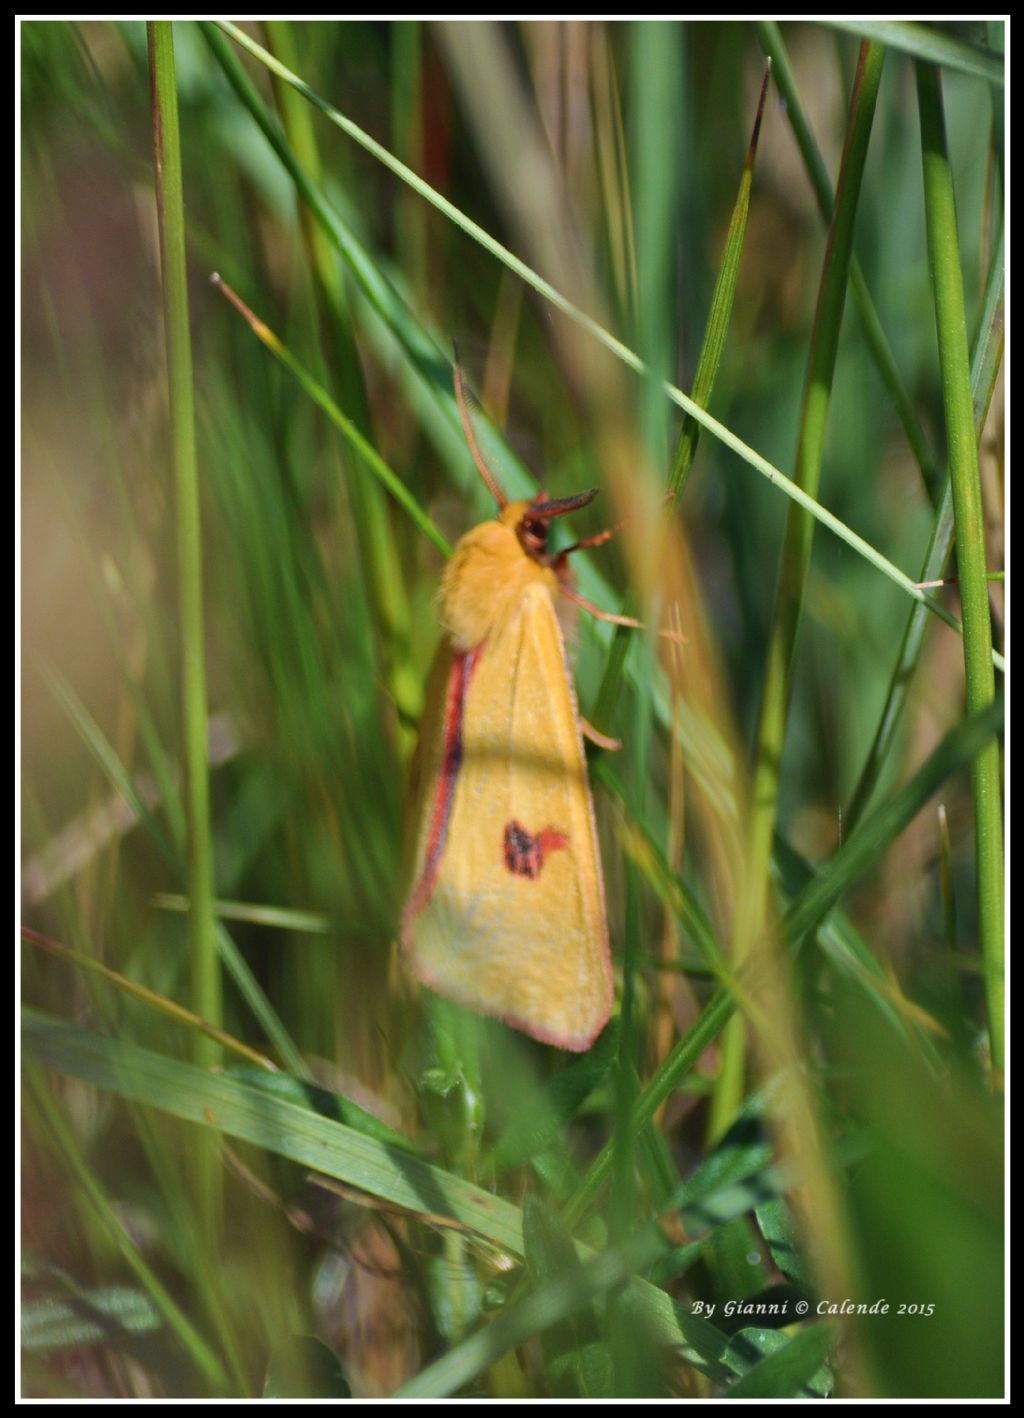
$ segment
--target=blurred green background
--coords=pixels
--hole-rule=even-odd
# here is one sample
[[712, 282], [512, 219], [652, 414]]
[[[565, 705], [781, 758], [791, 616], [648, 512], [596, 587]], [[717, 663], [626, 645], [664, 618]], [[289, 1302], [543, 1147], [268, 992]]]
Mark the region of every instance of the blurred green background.
[[[451, 404], [452, 340], [481, 405], [480, 435], [508, 491], [603, 489], [572, 534], [593, 534], [669, 484], [681, 411], [599, 348], [485, 249], [224, 34], [174, 24], [201, 511], [213, 881], [227, 943], [245, 963], [224, 977], [221, 1027], [411, 1138], [446, 1172], [563, 1218], [521, 1261], [454, 1231], [314, 1191], [274, 1149], [232, 1145], [196, 1183], [197, 1125], [30, 1062], [22, 1118], [24, 1394], [133, 1397], [304, 1391], [387, 1395], [551, 1279], [536, 1257], [576, 1238], [612, 1247], [656, 1214], [674, 1245], [700, 1240], [699, 1254], [644, 1270], [678, 1319], [702, 1303], [779, 1293], [810, 1296], [812, 1323], [779, 1329], [747, 1354], [725, 1327], [668, 1339], [631, 1317], [639, 1359], [614, 1342], [630, 1292], [592, 1286], [586, 1308], [497, 1349], [456, 1392], [485, 1395], [724, 1393], [776, 1353], [750, 1393], [986, 1397], [1002, 1393], [1002, 1126], [983, 986], [973, 805], [964, 761], [903, 822], [877, 831], [838, 908], [809, 922], [749, 1015], [751, 1047], [712, 1030], [632, 1142], [630, 1111], [724, 980], [744, 876], [748, 794], [789, 499], [704, 431], [660, 561], [629, 533], [586, 557], [580, 585], [600, 605], [683, 626], [682, 651], [620, 634], [626, 669], [608, 671], [611, 636], [583, 616], [574, 649], [581, 710], [625, 746], [594, 769], [614, 957], [626, 999], [618, 1048], [573, 1083], [556, 1051], [421, 999], [394, 954], [402, 896], [403, 793], [437, 631], [433, 600], [444, 559], [323, 411], [208, 280], [216, 270], [333, 399], [450, 542], [490, 511]], [[21, 641], [22, 922], [152, 992], [192, 1007], [181, 703], [182, 632], [145, 25], [136, 22], [21, 23]], [[735, 435], [792, 476], [827, 233], [775, 78], [764, 110], [745, 230], [729, 238], [768, 48], [779, 45], [834, 185], [860, 46], [856, 35], [816, 24], [533, 22], [492, 26], [400, 22], [252, 24], [246, 30], [319, 94], [686, 392], [692, 385], [727, 251], [740, 259], [710, 411]], [[829, 398], [819, 501], [917, 581], [946, 475], [947, 433], [927, 245], [914, 56], [897, 46], [885, 53], [852, 244], [929, 459], [917, 463], [852, 299], [847, 299]], [[777, 794], [769, 921], [799, 895], [808, 867], [828, 871], [889, 690], [911, 600], [848, 545], [819, 526], [807, 573]], [[987, 567], [1002, 568], [1001, 240], [1003, 87], [965, 70], [964, 56], [1002, 54], [1002, 25], [951, 25], [942, 82], [969, 340], [990, 357], [975, 387]], [[176, 1060], [194, 1055], [194, 1030], [33, 943], [22, 948], [22, 990], [32, 1009]], [[965, 717], [963, 641], [932, 617], [869, 808], [888, 802]], [[666, 1205], [713, 1147], [723, 1176], [751, 1192], [707, 1232]], [[789, 1212], [802, 1262], [786, 1267], [757, 1190], [773, 1159], [800, 1163]], [[888, 1299], [893, 1310], [813, 1339], [816, 1304], [842, 1279], [855, 1300]], [[496, 1168], [486, 1156], [530, 1098], [548, 1111], [543, 1144]], [[565, 1220], [573, 1188], [612, 1138], [612, 1182], [576, 1221]], [[256, 120], [263, 111], [333, 217], [317, 215]], [[777, 1070], [799, 1073], [795, 1114], [780, 1116], [770, 1092]], [[754, 1160], [728, 1128], [739, 1113], [765, 1145]], [[1002, 648], [1002, 584], [992, 584], [992, 634]], [[171, 1311], [186, 1314], [203, 1342], [184, 1341]], [[960, 616], [956, 586], [938, 598]]]

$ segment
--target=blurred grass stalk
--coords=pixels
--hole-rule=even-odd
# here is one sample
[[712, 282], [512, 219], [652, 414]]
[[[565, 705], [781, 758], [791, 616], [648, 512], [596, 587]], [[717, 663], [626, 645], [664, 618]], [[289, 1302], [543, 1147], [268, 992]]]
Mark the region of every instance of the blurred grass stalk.
[[[926, 487], [931, 491], [936, 485], [938, 470], [934, 455], [919, 421], [869, 291], [857, 256], [851, 253], [849, 276], [851, 288], [873, 358], [889, 393]], [[775, 21], [758, 21], [758, 32], [762, 47], [774, 65], [774, 81], [785, 103], [787, 119], [796, 142], [822, 218], [827, 223], [831, 220], [835, 199], [831, 181], [805, 112], [780, 27]]]
[[[969, 712], [979, 712], [995, 698], [991, 626], [986, 573], [985, 538], [956, 209], [938, 72], [931, 64], [916, 64], [920, 117], [929, 262], [932, 278], [944, 402], [963, 617], [967, 704]], [[980, 942], [984, 969], [992, 1068], [1001, 1075], [1004, 1055], [1003, 864], [999, 745], [993, 741], [972, 762], [971, 779], [974, 807]]]
[[[818, 1253], [813, 1259], [825, 1294], [847, 1293], [853, 1274], [842, 1217], [825, 1157], [812, 1098], [801, 1080], [798, 1011], [782, 943], [774, 943], [767, 928], [771, 920], [770, 871], [797, 638], [813, 539], [814, 521], [803, 508], [791, 503], [787, 520], [756, 737], [747, 864], [734, 925], [733, 964], [738, 971], [761, 941], [773, 957], [771, 970], [763, 973], [772, 998], [746, 1002], [763, 1059], [772, 1071], [784, 1068], [790, 1076], [789, 1100], [776, 1114], [786, 1138], [786, 1153], [805, 1157], [808, 1169], [807, 1205], [816, 1214], [809, 1234], [818, 1238]], [[798, 440], [795, 482], [813, 498], [817, 496], [848, 277], [854, 225], [884, 54], [882, 46], [864, 44], [859, 55], [835, 203], [826, 246], [810, 352]], [[744, 1095], [745, 1033], [742, 1019], [730, 1021], [724, 1037], [721, 1069], [712, 1100], [711, 1129], [716, 1137], [733, 1121]]]
[[[383, 492], [346, 461], [347, 486], [378, 632], [378, 642], [384, 647], [386, 683], [399, 713], [399, 730], [409, 751], [413, 745], [407, 725], [417, 719], [421, 708], [421, 690], [412, 652], [412, 627], [405, 575]], [[302, 233], [318, 303], [326, 313], [319, 335], [326, 365], [335, 373], [340, 389], [342, 407], [349, 411], [352, 423], [365, 440], [371, 436], [370, 417], [348, 302], [337, 253], [307, 202], [300, 205]], [[277, 75], [273, 76], [274, 91], [288, 145], [316, 188], [322, 184], [322, 167], [310, 106]], [[273, 53], [289, 68], [298, 63], [293, 23], [282, 20], [267, 20], [266, 29]]]
[[[787, 522], [756, 737], [747, 880], [735, 924], [734, 965], [738, 969], [764, 929], [769, 898], [769, 873], [788, 709], [792, 687], [794, 654], [813, 537], [813, 520], [801, 507], [791, 504]], [[839, 181], [824, 261], [804, 395], [796, 463], [796, 482], [813, 496], [817, 493], [834, 370], [846, 290], [854, 221], [884, 51], [878, 45], [861, 51]], [[730, 1025], [712, 1115], [712, 1132], [717, 1134], [730, 1124], [743, 1094], [744, 1050], [742, 1026], [738, 1021]]]
[[[182, 705], [188, 827], [189, 926], [193, 1011], [215, 1029], [221, 1025], [221, 982], [215, 935], [213, 867], [209, 794], [208, 734], [203, 609], [201, 519], [196, 450], [193, 376], [187, 285], [183, 192], [172, 21], [148, 22], [155, 179], [159, 225], [172, 448], [176, 494]], [[206, 1236], [212, 1241], [217, 1233], [221, 1201], [219, 1141], [208, 1131], [196, 1140], [198, 1207]], [[196, 1032], [193, 1052], [198, 1065], [209, 1068], [220, 1060], [220, 1047], [207, 1034]]]
[[[842, 819], [845, 836], [854, 831], [870, 801], [897, 736], [925, 642], [929, 621], [925, 609], [915, 604], [909, 612], [878, 725], [856, 785]], [[971, 362], [971, 376], [976, 440], [982, 438], [1003, 357], [1003, 236], [1001, 232], [989, 268], [982, 313]], [[954, 520], [950, 474], [947, 466], [942, 479], [929, 540], [920, 571], [920, 582], [942, 584], [953, 541]]]

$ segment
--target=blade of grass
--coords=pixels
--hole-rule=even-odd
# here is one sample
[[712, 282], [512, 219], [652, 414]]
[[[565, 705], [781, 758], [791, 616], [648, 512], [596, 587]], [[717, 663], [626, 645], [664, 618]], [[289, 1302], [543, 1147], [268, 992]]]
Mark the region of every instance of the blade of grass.
[[808, 1392], [809, 1397], [823, 1397], [820, 1387], [810, 1387], [823, 1365], [829, 1351], [836, 1343], [838, 1336], [834, 1327], [827, 1323], [816, 1323], [788, 1338], [771, 1331], [774, 1344], [767, 1354], [752, 1365], [741, 1378], [725, 1392], [728, 1398], [791, 1398], [796, 1393]]
[[21, 929], [22, 938], [75, 966], [97, 974], [119, 989], [191, 1030], [202, 1032], [214, 1040], [223, 1048], [235, 1053], [257, 1066], [272, 1071], [277, 1068], [270, 1060], [225, 1031], [209, 1024], [194, 1013], [143, 985], [104, 965], [100, 961], [50, 938], [22, 924]]
[[[299, 933], [329, 935], [339, 929], [339, 923], [320, 913], [240, 901], [216, 900], [213, 905], [218, 918], [237, 921]], [[187, 897], [171, 893], [155, 893], [151, 903], [158, 908], [176, 912], [188, 911]]]
[[[170, 867], [179, 877], [187, 874], [184, 857], [169, 839], [147, 808], [132, 778], [91, 716], [63, 678], [54, 671], [47, 670], [47, 677], [57, 698], [115, 789], [149, 828], [154, 841]], [[251, 970], [226, 930], [215, 919], [215, 943], [229, 974], [256, 1019], [290, 1071], [304, 1077], [309, 1077], [308, 1066]]]
[[[771, 71], [770, 57], [765, 70], [736, 200], [734, 204], [691, 391], [692, 399], [702, 407], [708, 407], [726, 342], [747, 226], [754, 168]], [[693, 464], [701, 426], [690, 414], [683, 419], [669, 487], [681, 499]]]
[[[734, 945], [734, 965], [743, 965], [755, 940], [762, 935], [769, 906], [770, 865], [796, 645], [814, 529], [812, 520], [801, 509], [790, 507], [781, 559], [778, 588], [769, 638], [754, 757], [746, 887], [738, 903]], [[884, 53], [878, 45], [862, 47], [820, 286], [805, 387], [797, 453], [797, 481], [812, 496], [817, 495], [846, 290], [855, 218]], [[714, 1132], [723, 1129], [739, 1109], [745, 1069], [745, 1033], [739, 1019], [729, 1027], [724, 1044], [722, 1066], [713, 1099], [711, 1123]]]
[[[422, 1370], [391, 1396], [398, 1399], [433, 1398], [452, 1395], [510, 1350], [591, 1305], [597, 1297], [622, 1284], [663, 1256], [669, 1245], [657, 1227], [647, 1227], [583, 1265], [551, 1279], [513, 1305], [505, 1307], [500, 1315]], [[695, 1259], [701, 1247], [689, 1246], [685, 1260]]]
[[[734, 1011], [735, 1005], [728, 989], [720, 989], [707, 1004], [694, 1024], [675, 1046], [646, 1084], [636, 1102], [630, 1125], [634, 1133], [652, 1119], [660, 1106], [671, 1095], [705, 1050], [716, 1038]], [[590, 1206], [610, 1172], [613, 1156], [612, 1143], [606, 1143], [563, 1210], [563, 1219], [567, 1227], [574, 1228]]]
[[260, 1146], [410, 1211], [446, 1216], [501, 1250], [520, 1256], [522, 1252], [520, 1213], [512, 1204], [408, 1153], [392, 1147], [325, 1116], [236, 1077], [208, 1072], [129, 1042], [69, 1026], [27, 1009], [22, 1023], [25, 1051], [43, 1063], [111, 1092]]
[[[680, 123], [665, 126], [664, 115], [685, 113], [686, 34], [683, 27], [668, 20], [633, 22], [627, 32], [630, 75], [628, 133], [638, 282], [635, 315], [629, 335], [645, 366], [656, 378], [643, 378], [637, 389], [637, 428], [648, 456], [647, 465], [658, 473], [668, 465], [669, 410], [658, 384], [676, 365], [676, 240], [681, 220], [685, 171], [689, 158], [680, 141]], [[551, 268], [558, 276], [567, 277], [569, 272]], [[596, 300], [594, 291], [586, 291], [586, 299]]]
[[[28, 1008], [23, 1013], [23, 1041], [26, 1052], [38, 1062], [118, 1095], [156, 1108], [206, 1128], [214, 1128], [312, 1168], [426, 1218], [447, 1219], [505, 1253], [523, 1258], [522, 1213], [512, 1204], [406, 1152], [385, 1145], [342, 1124], [225, 1075], [217, 1075], [140, 1047], [55, 1021]], [[678, 1311], [666, 1293], [646, 1281], [636, 1280], [637, 1298], [651, 1327], [670, 1345], [684, 1345], [691, 1323], [685, 1312]], [[592, 1259], [592, 1252], [580, 1248], [581, 1259]]]
[[[252, 38], [228, 22], [219, 22], [219, 27], [267, 67], [297, 89], [327, 117], [540, 294], [640, 375], [649, 373], [640, 357], [557, 291], [520, 260], [307, 85], [301, 78], [289, 71]], [[798, 485], [667, 380], [659, 382], [663, 393], [800, 507], [825, 526], [913, 599], [923, 603], [950, 627], [960, 632], [959, 623], [937, 600], [919, 589], [914, 581]], [[325, 217], [336, 230], [338, 225], [336, 213]], [[1002, 657], [993, 653], [993, 662], [1002, 669]], [[326, 206], [318, 193], [318, 210]], [[203, 32], [214, 42], [207, 25]], [[350, 238], [345, 236], [346, 245], [352, 250]]]
[[[416, 717], [420, 706], [420, 687], [411, 659], [411, 623], [405, 576], [382, 494], [371, 484], [350, 476], [348, 480], [361, 557], [365, 566], [385, 661], [385, 679], [401, 716], [407, 721]], [[337, 372], [342, 400], [357, 430], [369, 440], [370, 423], [358, 352], [336, 252], [305, 203], [300, 209], [304, 242], [315, 285], [327, 318], [322, 338], [327, 344], [327, 365]], [[289, 86], [277, 80], [275, 90], [286, 138], [315, 185], [320, 183], [321, 163], [310, 109]], [[288, 65], [297, 60], [293, 24], [283, 20], [265, 21], [272, 50]]]
[[[160, 242], [172, 446], [175, 477], [182, 676], [181, 682], [188, 818], [189, 935], [194, 1012], [217, 1029], [221, 1021], [221, 979], [215, 936], [213, 869], [207, 751], [208, 738], [203, 609], [201, 512], [196, 454], [194, 398], [188, 302], [183, 191], [172, 21], [153, 21], [148, 26], [151, 84], [154, 162]], [[214, 1248], [222, 1202], [218, 1140], [208, 1136], [198, 1144], [195, 1159], [198, 1209], [209, 1248]], [[206, 1067], [219, 1061], [220, 1049], [208, 1035], [195, 1033], [195, 1059]]]
[[[874, 737], [849, 804], [843, 815], [844, 832], [854, 830], [869, 802], [895, 739], [914, 680], [929, 622], [926, 613], [916, 606], [910, 610], [886, 698]], [[1002, 235], [990, 269], [981, 327], [973, 354], [971, 381], [974, 398], [976, 436], [981, 438], [1002, 358], [1003, 338], [1003, 240]], [[953, 507], [951, 481], [947, 470], [936, 510], [931, 535], [919, 578], [922, 582], [942, 578], [953, 542]]]
[[917, 60], [926, 61], [981, 78], [994, 85], [1002, 86], [1004, 82], [1004, 65], [1002, 56], [987, 49], [969, 44], [926, 24], [898, 21], [827, 20], [835, 27], [876, 41], [914, 56]]
[[[926, 488], [932, 493], [938, 476], [935, 458], [913, 406], [869, 292], [857, 256], [851, 255], [849, 271], [850, 284], [871, 352], [903, 427]], [[787, 118], [796, 141], [821, 214], [826, 224], [831, 222], [834, 204], [832, 183], [805, 114], [780, 27], [775, 21], [758, 21], [758, 31], [762, 48], [774, 65], [774, 81], [785, 103]]]
[[889, 845], [921, 809], [928, 799], [951, 774], [962, 766], [974, 764], [980, 755], [989, 751], [1003, 723], [1003, 702], [997, 699], [975, 714], [959, 722], [944, 738], [921, 767], [904, 786], [865, 820], [856, 834], [850, 837], [829, 861], [828, 865], [802, 892], [783, 917], [781, 929], [790, 940], [795, 942], [818, 925], [826, 913], [850, 884], [880, 858]]
[[[629, 99], [629, 161], [632, 180], [637, 283], [632, 335], [646, 367], [660, 380], [674, 367], [675, 239], [680, 217], [686, 155], [680, 143], [678, 125], [663, 128], [664, 114], [677, 114], [684, 108], [685, 36], [682, 27], [663, 20], [633, 23], [628, 27]], [[642, 997], [637, 994], [637, 968], [641, 936], [641, 882], [636, 866], [627, 859], [624, 872], [624, 905], [621, 950], [620, 1036], [617, 1063], [611, 1083], [613, 1156], [607, 1210], [608, 1235], [613, 1242], [623, 1241], [638, 1225], [643, 1152], [639, 1136], [629, 1125], [639, 1091], [638, 1069], [644, 1031]], [[657, 662], [649, 639], [634, 646], [634, 663], [640, 667], [633, 700], [625, 768], [631, 808], [644, 819], [649, 809], [651, 743], [653, 720], [650, 688]], [[633, 491], [646, 477], [657, 478], [668, 461], [669, 411], [655, 379], [643, 379], [638, 389], [637, 434], [643, 451], [629, 477]], [[633, 1393], [629, 1359], [612, 1338], [610, 1346], [613, 1390], [624, 1397]], [[563, 282], [570, 278], [570, 266], [547, 266]], [[454, 35], [449, 44], [449, 63], [453, 62], [460, 46]], [[595, 292], [577, 287], [588, 301], [596, 300]], [[535, 243], [533, 251], [543, 255], [543, 247]]]
[[[948, 153], [938, 69], [919, 63], [917, 69], [929, 258], [934, 293], [964, 625], [964, 649], [968, 711], [977, 714], [993, 702], [996, 684], [992, 668], [992, 636], [986, 572], [984, 527], [954, 188]], [[998, 743], [992, 742], [973, 760], [971, 774], [974, 801], [979, 927], [985, 974], [989, 1034], [993, 1069], [1000, 1074], [1003, 1066], [1004, 993], [1003, 976], [1003, 861], [1000, 759]]]
[[452, 555], [450, 545], [398, 476], [384, 461], [352, 421], [341, 410], [330, 395], [299, 362], [276, 335], [215, 272], [210, 280], [240, 313], [263, 344], [289, 371], [307, 394], [324, 412], [372, 473], [409, 516], [413, 523], [446, 557]]

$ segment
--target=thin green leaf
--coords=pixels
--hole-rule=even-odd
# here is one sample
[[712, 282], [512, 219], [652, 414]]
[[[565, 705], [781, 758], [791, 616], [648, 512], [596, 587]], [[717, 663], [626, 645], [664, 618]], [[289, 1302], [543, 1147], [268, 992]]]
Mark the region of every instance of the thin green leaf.
[[[925, 639], [928, 617], [920, 606], [911, 607], [887, 693], [871, 746], [843, 820], [845, 832], [853, 832], [864, 813], [893, 745], [912, 688]], [[974, 395], [975, 423], [978, 438], [983, 430], [1002, 359], [1004, 320], [1002, 306], [1003, 278], [1003, 237], [1002, 232], [990, 269], [980, 328], [973, 352], [971, 382]], [[951, 480], [947, 472], [937, 504], [932, 528], [919, 579], [923, 583], [943, 577], [953, 540], [953, 506]]]
[[[799, 628], [815, 526], [803, 510], [791, 506], [788, 514], [765, 662], [765, 675], [755, 740], [747, 862], [748, 882], [737, 911], [733, 958], [741, 966], [762, 929], [769, 903], [770, 864]], [[864, 45], [861, 52], [851, 103], [837, 192], [819, 286], [817, 306], [806, 375], [796, 458], [798, 483], [814, 497], [818, 491], [846, 293], [854, 227], [884, 54], [880, 46]], [[744, 1085], [746, 1036], [739, 1020], [727, 1030], [713, 1105], [712, 1128], [719, 1131], [737, 1112]]]
[[248, 1064], [231, 1064], [224, 1069], [225, 1076], [235, 1078], [260, 1092], [305, 1108], [323, 1117], [333, 1119], [385, 1145], [416, 1154], [421, 1151], [418, 1144], [342, 1094], [315, 1086], [304, 1080], [282, 1072], [271, 1073]]
[[576, 1057], [547, 1081], [541, 1093], [535, 1099], [527, 1099], [481, 1165], [499, 1173], [524, 1162], [543, 1150], [562, 1133], [586, 1099], [607, 1075], [618, 1050], [620, 1024], [617, 1015], [609, 1023], [591, 1048], [584, 1054]]
[[[186, 243], [173, 29], [170, 20], [148, 24], [152, 76], [153, 134], [175, 484], [182, 666], [181, 679], [188, 815], [189, 924], [194, 1012], [216, 1028], [221, 1023], [221, 982], [212, 905], [214, 893], [208, 757], [208, 718], [205, 667], [206, 649], [203, 615], [202, 532], [196, 447], [193, 376], [186, 265]], [[207, 1149], [202, 1171], [212, 1218], [218, 1166], [215, 1149]], [[196, 1061], [206, 1066], [217, 1062], [220, 1048], [204, 1034], [195, 1035]]]
[[[176, 874], [185, 875], [185, 865], [176, 848], [147, 808], [130, 775], [107, 739], [65, 679], [55, 671], [45, 670], [55, 695], [113, 786], [131, 805], [138, 818], [148, 826], [156, 844]], [[303, 1058], [246, 962], [222, 925], [215, 923], [215, 941], [229, 974], [255, 1017], [289, 1069], [300, 1076], [307, 1076], [308, 1070]]]
[[810, 1278], [801, 1252], [797, 1233], [787, 1201], [784, 1197], [778, 1196], [762, 1202], [755, 1209], [756, 1220], [776, 1266], [782, 1274], [805, 1292], [810, 1291]]
[[[727, 1359], [734, 1364], [749, 1364], [743, 1376], [725, 1391], [728, 1398], [754, 1398], [791, 1397], [826, 1398], [832, 1390], [832, 1375], [823, 1362], [836, 1341], [835, 1329], [829, 1324], [814, 1324], [790, 1338], [775, 1330], [743, 1329], [730, 1343]], [[751, 1364], [750, 1355], [760, 1353], [765, 1356]]]
[[[849, 274], [851, 288], [873, 358], [893, 401], [926, 487], [931, 491], [938, 476], [936, 461], [901, 375], [856, 256], [851, 254]], [[774, 65], [774, 81], [785, 103], [786, 115], [796, 141], [821, 214], [826, 224], [831, 222], [835, 202], [832, 183], [804, 110], [780, 27], [774, 21], [758, 21], [758, 30], [762, 47]]]
[[[705, 408], [709, 405], [727, 337], [747, 226], [754, 168], [771, 70], [771, 59], [766, 66], [737, 196], [732, 212], [696, 369], [691, 394], [695, 402]], [[696, 450], [700, 427], [692, 416], [686, 415], [683, 420], [669, 487], [678, 497], [683, 495]]]
[[329, 1118], [227, 1075], [214, 1075], [132, 1044], [67, 1026], [30, 1011], [25, 1014], [23, 1039], [26, 1049], [35, 1059], [115, 1093], [256, 1144], [411, 1211], [441, 1215], [476, 1232], [498, 1247], [522, 1254], [520, 1211], [508, 1203], [414, 1157]]
[[[938, 70], [918, 62], [917, 75], [922, 141], [929, 261], [934, 293], [964, 625], [964, 650], [968, 710], [977, 715], [992, 703], [996, 692], [992, 661], [992, 633], [986, 576], [984, 508], [982, 504], [956, 210]], [[1002, 809], [999, 743], [988, 743], [972, 761], [971, 777], [974, 806], [980, 940], [985, 970], [989, 1033], [994, 1070], [1002, 1071], [1004, 1052], [1004, 949]]]
[[422, 509], [397, 474], [391, 469], [350, 418], [345, 415], [328, 392], [291, 353], [278, 337], [215, 272], [211, 279], [243, 317], [263, 344], [288, 370], [315, 404], [323, 411], [353, 449], [366, 467], [408, 515], [416, 527], [446, 556], [452, 555], [450, 545], [431, 519]]
[[911, 55], [920, 61], [927, 61], [977, 77], [999, 86], [1004, 85], [1004, 64], [1002, 55], [979, 46], [969, 44], [930, 25], [921, 23], [849, 20], [828, 20], [835, 27], [874, 40]]
[[873, 864], [916, 815], [932, 795], [951, 774], [972, 762], [1000, 731], [1003, 720], [1003, 704], [1000, 698], [981, 712], [956, 724], [907, 783], [868, 818], [856, 833], [840, 847], [823, 870], [790, 907], [783, 918], [781, 929], [790, 940], [796, 942], [815, 927], [852, 882]]

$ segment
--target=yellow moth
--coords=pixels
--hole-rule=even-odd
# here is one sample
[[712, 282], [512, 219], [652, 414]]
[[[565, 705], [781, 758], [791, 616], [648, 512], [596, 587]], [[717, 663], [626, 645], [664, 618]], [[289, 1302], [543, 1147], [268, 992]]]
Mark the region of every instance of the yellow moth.
[[507, 501], [479, 456], [456, 368], [456, 388], [466, 433], [481, 473], [499, 504], [499, 513], [461, 538], [443, 576], [438, 606], [444, 635], [429, 685], [416, 769], [419, 781], [411, 892], [404, 908], [401, 935], [406, 958], [420, 980], [444, 995], [562, 1049], [584, 1051], [608, 1021], [614, 995], [603, 880], [579, 714], [557, 605], [569, 599], [590, 607], [573, 589], [568, 552], [606, 539], [608, 532], [554, 555], [547, 549], [550, 521], [589, 503], [594, 492], [556, 500]]

